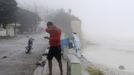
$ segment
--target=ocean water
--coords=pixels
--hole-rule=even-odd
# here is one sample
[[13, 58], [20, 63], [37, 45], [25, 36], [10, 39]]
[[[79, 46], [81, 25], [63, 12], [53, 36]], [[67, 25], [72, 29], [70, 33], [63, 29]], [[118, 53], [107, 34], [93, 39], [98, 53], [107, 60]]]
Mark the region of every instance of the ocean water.
[[89, 61], [104, 65], [108, 67], [113, 68], [119, 70], [120, 70], [119, 67], [120, 65], [124, 66], [124, 70], [122, 71], [133, 72], [134, 74], [134, 40], [132, 39], [127, 39], [125, 40], [108, 40], [94, 41], [94, 44], [90, 44], [85, 47], [84, 48], [83, 53], [84, 57], [88, 59]]

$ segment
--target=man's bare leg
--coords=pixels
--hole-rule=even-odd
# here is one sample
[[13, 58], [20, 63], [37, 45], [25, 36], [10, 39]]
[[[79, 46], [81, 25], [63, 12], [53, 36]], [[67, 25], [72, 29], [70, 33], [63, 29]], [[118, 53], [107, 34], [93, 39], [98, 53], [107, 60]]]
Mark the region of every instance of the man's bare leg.
[[59, 67], [61, 75], [63, 75], [62, 63], [61, 59], [59, 62], [58, 60], [59, 66]]
[[48, 61], [49, 65], [49, 75], [52, 75], [52, 60], [50, 60]]

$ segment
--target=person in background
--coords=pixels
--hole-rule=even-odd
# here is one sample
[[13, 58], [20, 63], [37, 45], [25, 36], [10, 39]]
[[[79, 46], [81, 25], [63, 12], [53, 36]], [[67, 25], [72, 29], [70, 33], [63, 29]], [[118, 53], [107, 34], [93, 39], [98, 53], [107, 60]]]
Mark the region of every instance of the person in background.
[[76, 51], [77, 56], [80, 57], [81, 57], [81, 50], [80, 39], [78, 35], [76, 34], [78, 33], [73, 32], [72, 33], [74, 40], [74, 47]]
[[61, 75], [63, 75], [62, 65], [61, 56], [61, 40], [60, 42], [61, 36], [61, 30], [52, 23], [54, 22], [48, 22], [47, 25], [46, 32], [50, 34], [49, 41], [50, 47], [47, 58], [48, 59], [49, 69], [49, 75], [52, 75], [52, 61], [53, 57], [55, 57], [59, 64], [59, 67]]

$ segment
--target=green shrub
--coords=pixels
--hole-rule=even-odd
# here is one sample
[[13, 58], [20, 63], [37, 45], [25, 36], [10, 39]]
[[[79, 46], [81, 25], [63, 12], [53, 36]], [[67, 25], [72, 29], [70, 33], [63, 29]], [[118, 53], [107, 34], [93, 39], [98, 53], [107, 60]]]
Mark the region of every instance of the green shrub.
[[103, 72], [98, 69], [92, 67], [88, 67], [87, 69], [90, 74], [91, 75], [104, 75]]

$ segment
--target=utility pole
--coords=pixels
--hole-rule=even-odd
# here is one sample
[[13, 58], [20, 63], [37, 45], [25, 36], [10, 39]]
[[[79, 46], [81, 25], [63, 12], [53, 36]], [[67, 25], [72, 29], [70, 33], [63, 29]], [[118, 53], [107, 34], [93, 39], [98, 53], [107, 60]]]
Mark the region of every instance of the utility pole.
[[[34, 1], [33, 5], [34, 7], [34, 11], [37, 16], [38, 14], [38, 12], [36, 3]], [[38, 24], [38, 16], [35, 20], [35, 24]], [[33, 27], [33, 31], [36, 31], [36, 26], [38, 25], [35, 26], [33, 25], [32, 29]]]
[[45, 21], [48, 21], [48, 5], [46, 8], [45, 19]]
[[17, 22], [17, 13], [14, 14], [15, 20], [14, 31], [14, 35], [16, 38], [17, 34], [17, 28], [16, 30], [17, 26], [16, 24]]
[[16, 13], [15, 15], [15, 21], [14, 32], [14, 33], [15, 38], [17, 36], [16, 25]]

